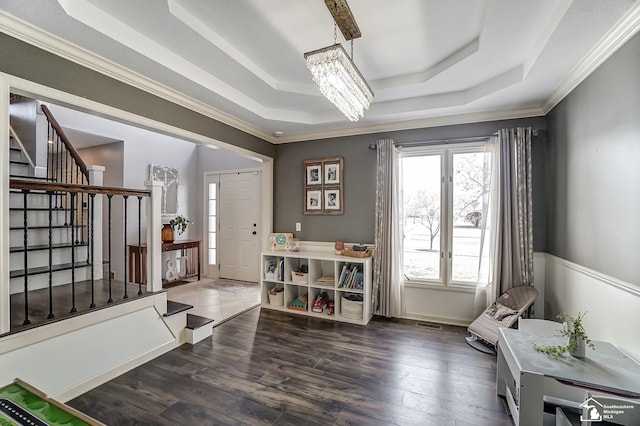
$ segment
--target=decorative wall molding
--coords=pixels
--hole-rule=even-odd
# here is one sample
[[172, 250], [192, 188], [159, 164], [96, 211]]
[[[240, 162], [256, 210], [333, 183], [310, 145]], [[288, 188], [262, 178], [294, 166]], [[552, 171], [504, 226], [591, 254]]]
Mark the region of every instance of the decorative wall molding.
[[629, 283], [594, 270], [548, 253], [545, 253], [545, 260], [548, 262], [553, 262], [588, 276], [608, 285], [624, 291], [635, 296], [640, 297], [640, 286]]

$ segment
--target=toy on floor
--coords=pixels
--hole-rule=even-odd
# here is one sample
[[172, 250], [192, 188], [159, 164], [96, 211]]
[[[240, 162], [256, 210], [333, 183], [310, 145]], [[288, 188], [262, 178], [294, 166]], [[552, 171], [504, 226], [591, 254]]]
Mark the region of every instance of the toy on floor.
[[287, 305], [288, 309], [304, 311], [308, 310], [307, 309], [307, 304], [308, 300], [307, 298], [307, 294], [303, 294], [305, 295], [300, 296], [293, 301]]
[[328, 306], [329, 298], [327, 292], [322, 292], [317, 295], [315, 300], [312, 306], [312, 311], [318, 313], [322, 313], [327, 306]]

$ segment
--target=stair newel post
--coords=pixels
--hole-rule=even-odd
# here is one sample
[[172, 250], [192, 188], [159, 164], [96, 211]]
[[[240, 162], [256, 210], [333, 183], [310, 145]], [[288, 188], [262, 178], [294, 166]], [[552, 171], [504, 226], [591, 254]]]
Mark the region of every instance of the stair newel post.
[[127, 212], [127, 206], [128, 196], [124, 194], [123, 199], [124, 213], [123, 211], [124, 219], [123, 242], [124, 264], [124, 294], [123, 299], [128, 299], [128, 285], [127, 264], [128, 266], [127, 259], [127, 223], [128, 219]]
[[142, 262], [141, 239], [141, 205], [142, 197], [138, 196], [138, 242], [138, 269], [139, 273], [138, 282], [139, 289], [138, 291], [138, 295], [142, 295], [142, 279], [143, 275], [142, 266]]
[[29, 320], [28, 297], [28, 260], [27, 262], [28, 254], [28, 212], [27, 207], [29, 190], [22, 190], [23, 194], [23, 205], [24, 245], [24, 272], [25, 270], [24, 279], [24, 318], [23, 325], [28, 325], [32, 322]]
[[89, 213], [90, 217], [89, 224], [89, 247], [91, 270], [91, 301], [90, 308], [95, 308], [95, 298], [94, 283], [95, 285], [94, 266], [94, 219], [95, 195], [96, 194], [92, 193], [88, 195], [90, 200], [89, 207]]
[[[87, 236], [90, 242], [94, 242], [90, 251], [92, 257], [88, 263], [92, 267], [93, 280], [98, 280], [103, 279], [103, 231], [103, 202], [104, 196], [95, 194], [89, 194], [88, 196], [91, 200], [90, 210], [91, 218], [88, 217], [90, 228], [92, 225], [94, 232], [87, 231]], [[96, 165], [87, 165], [88, 175], [88, 181], [93, 186], [103, 186], [103, 179], [105, 167]]]
[[151, 196], [147, 200], [147, 263], [148, 272], [147, 277], [147, 291], [152, 292], [157, 292], [162, 291], [162, 269], [161, 265], [162, 259], [162, 249], [161, 230], [162, 226], [161, 215], [161, 201], [162, 197], [163, 183], [159, 181], [147, 181], [144, 186], [151, 191]]
[[112, 243], [111, 239], [112, 229], [112, 194], [107, 194], [108, 202], [108, 266], [108, 280], [109, 296], [108, 303], [113, 303], [112, 296]]
[[48, 211], [48, 253], [49, 275], [49, 314], [46, 319], [51, 319], [55, 317], [53, 313], [53, 287], [52, 280], [53, 270], [52, 266], [53, 262], [52, 255], [53, 251], [52, 244], [52, 227], [53, 217], [52, 213], [53, 209], [53, 199], [55, 195], [54, 191], [46, 191], [49, 198]]
[[76, 192], [69, 192], [71, 199], [70, 218], [69, 223], [71, 227], [71, 277], [72, 299], [72, 307], [69, 313], [73, 313], [77, 312], [76, 303], [75, 280], [75, 269], [76, 265], [75, 254], [75, 223], [74, 219], [75, 201], [77, 194]]

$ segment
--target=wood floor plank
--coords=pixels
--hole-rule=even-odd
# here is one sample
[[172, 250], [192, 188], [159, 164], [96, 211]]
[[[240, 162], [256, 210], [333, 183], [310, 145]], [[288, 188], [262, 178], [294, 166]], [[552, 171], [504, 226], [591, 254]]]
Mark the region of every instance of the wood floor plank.
[[416, 326], [415, 321], [374, 319], [366, 326], [338, 323], [267, 310], [254, 309], [215, 328], [212, 337], [193, 346], [184, 345], [145, 364], [69, 402], [71, 406], [78, 408], [108, 424], [120, 425], [137, 424], [209, 424], [323, 425], [499, 425], [512, 423], [503, 403], [495, 394], [495, 357], [474, 351], [463, 341], [467, 331], [459, 327], [444, 326], [440, 331]]

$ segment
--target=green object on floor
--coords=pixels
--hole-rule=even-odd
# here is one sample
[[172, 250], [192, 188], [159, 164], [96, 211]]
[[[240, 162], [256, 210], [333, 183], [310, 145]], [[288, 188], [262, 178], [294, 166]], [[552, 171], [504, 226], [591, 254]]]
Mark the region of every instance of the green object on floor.
[[26, 384], [18, 381], [0, 388], [0, 425], [19, 425], [24, 423], [28, 419], [30, 424], [52, 426], [78, 426], [102, 424], [89, 418], [83, 414], [70, 407], [47, 398]]

